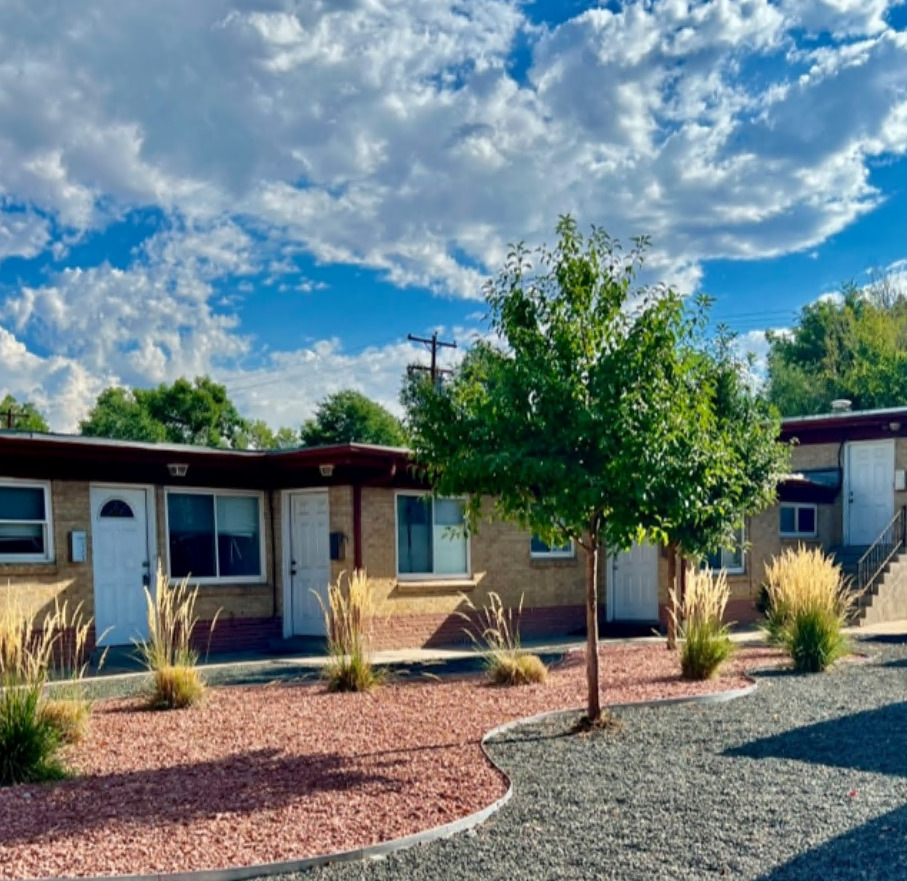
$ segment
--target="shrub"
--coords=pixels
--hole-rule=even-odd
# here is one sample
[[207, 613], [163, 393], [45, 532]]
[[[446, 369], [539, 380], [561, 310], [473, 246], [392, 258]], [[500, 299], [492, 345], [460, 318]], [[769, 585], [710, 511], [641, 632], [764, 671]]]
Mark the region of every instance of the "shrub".
[[[83, 622], [80, 606], [71, 617], [65, 604], [56, 604], [38, 628], [35, 613], [25, 613], [17, 604], [7, 601], [0, 613], [0, 785], [58, 779], [66, 773], [59, 756], [60, 746], [85, 732], [91, 705], [82, 698], [79, 684], [85, 668], [67, 669], [66, 650], [73, 652], [70, 658], [76, 664], [81, 658], [91, 622]], [[45, 684], [53, 670], [73, 675], [75, 690], [72, 714], [56, 706], [59, 702], [45, 697]], [[61, 637], [69, 625], [76, 639], [65, 646]]]
[[79, 694], [63, 698], [47, 698], [40, 703], [38, 710], [39, 718], [49, 725], [57, 734], [61, 743], [69, 745], [79, 743], [84, 737], [87, 731], [91, 710], [91, 704]]
[[57, 729], [41, 712], [43, 681], [17, 685], [5, 685], [0, 704], [0, 786], [40, 782], [64, 778], [67, 774], [59, 756], [61, 738]]
[[470, 624], [464, 630], [482, 654], [487, 675], [495, 685], [511, 686], [545, 682], [547, 678], [547, 667], [537, 655], [526, 652], [521, 646], [519, 625], [523, 604], [523, 595], [515, 614], [513, 608], [505, 608], [499, 595], [490, 591], [488, 604], [478, 609], [468, 597], [463, 597], [469, 611], [458, 614]]
[[681, 671], [683, 678], [693, 680], [706, 680], [716, 675], [720, 667], [733, 653], [734, 645], [729, 636], [729, 626], [722, 622], [730, 592], [725, 571], [714, 573], [709, 569], [690, 568], [687, 572], [685, 592], [682, 600], [671, 590], [671, 615], [680, 648]]
[[857, 601], [858, 595], [849, 589], [838, 566], [818, 548], [810, 549], [800, 546], [796, 550], [789, 548], [766, 564], [766, 587], [768, 598], [768, 609], [763, 626], [770, 641], [783, 647], [792, 659], [797, 670], [803, 672], [821, 672], [850, 650], [842, 630]]
[[365, 571], [357, 569], [351, 573], [341, 572], [336, 583], [328, 585], [328, 601], [326, 605], [319, 594], [315, 593], [324, 614], [328, 643], [329, 659], [323, 671], [328, 690], [336, 692], [367, 692], [384, 680], [384, 672], [375, 669], [370, 659], [369, 645], [376, 608], [374, 593]]
[[198, 703], [204, 695], [205, 684], [197, 668], [193, 666], [182, 665], [178, 666], [165, 666], [153, 671], [153, 689], [149, 704], [155, 709], [183, 709]]
[[[139, 655], [144, 665], [153, 675], [149, 705], [155, 709], [182, 709], [198, 702], [203, 696], [205, 689], [204, 680], [195, 668], [199, 655], [192, 645], [192, 636], [199, 620], [195, 610], [199, 588], [190, 589], [188, 577], [173, 585], [158, 563], [155, 593], [145, 588], [148, 629], [148, 638], [138, 644]], [[209, 644], [219, 613], [219, 609], [209, 626]]]

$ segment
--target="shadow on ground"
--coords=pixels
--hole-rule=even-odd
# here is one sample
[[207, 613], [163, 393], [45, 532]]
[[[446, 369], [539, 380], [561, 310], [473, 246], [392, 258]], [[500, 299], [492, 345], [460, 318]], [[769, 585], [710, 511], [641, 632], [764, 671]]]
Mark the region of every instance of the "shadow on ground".
[[901, 702], [806, 726], [768, 737], [755, 740], [724, 752], [726, 756], [756, 759], [783, 759], [903, 777], [907, 777], [907, 750], [878, 749], [880, 739], [903, 744], [907, 742], [907, 702]]
[[[129, 818], [134, 821], [187, 823], [224, 814], [242, 814], [281, 807], [308, 793], [370, 789], [397, 790], [406, 785], [405, 778], [382, 772], [404, 763], [404, 758], [388, 758], [372, 763], [367, 772], [353, 759], [335, 754], [290, 757], [273, 749], [264, 749], [222, 759], [163, 768], [87, 777], [29, 791], [30, 797], [43, 800], [45, 809], [39, 813], [30, 809], [20, 822], [13, 814], [0, 832], [0, 844], [8, 845], [54, 834], [56, 829], [84, 830], [122, 822], [124, 806], [128, 805]], [[4, 795], [11, 798], [24, 790], [10, 789]], [[108, 801], [97, 795], [105, 792], [116, 795]]]
[[853, 881], [857, 879], [870, 879], [874, 881], [890, 881], [907, 878], [907, 807], [902, 807], [881, 816], [847, 833], [832, 839], [821, 846], [807, 851], [768, 873], [760, 876], [756, 881], [804, 881], [809, 878], [824, 881]]

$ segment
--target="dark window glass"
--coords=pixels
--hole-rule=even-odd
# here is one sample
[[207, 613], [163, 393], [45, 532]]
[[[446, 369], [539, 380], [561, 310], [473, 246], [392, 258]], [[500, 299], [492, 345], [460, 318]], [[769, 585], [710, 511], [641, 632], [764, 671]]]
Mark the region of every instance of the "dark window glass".
[[432, 499], [427, 496], [410, 496], [398, 495], [397, 500], [397, 533], [398, 571], [402, 574], [428, 574], [433, 572], [432, 535]]
[[812, 507], [803, 507], [798, 510], [799, 532], [802, 534], [815, 534], [816, 530], [816, 509]]
[[45, 501], [44, 490], [39, 487], [22, 487], [0, 486], [0, 521], [8, 520], [17, 521], [45, 521]]
[[120, 499], [111, 499], [105, 503], [101, 509], [99, 516], [102, 518], [119, 518], [130, 519], [134, 518], [134, 513], [129, 504]]
[[782, 506], [780, 509], [780, 529], [781, 533], [786, 534], [794, 533], [796, 530], [796, 509], [791, 506]]
[[250, 496], [218, 496], [216, 500], [219, 568], [221, 577], [240, 576], [256, 576], [261, 575], [259, 498]]
[[200, 578], [216, 576], [216, 547], [214, 525], [214, 495], [172, 493], [168, 495], [168, 512], [170, 567], [171, 576], [175, 578], [190, 576]]

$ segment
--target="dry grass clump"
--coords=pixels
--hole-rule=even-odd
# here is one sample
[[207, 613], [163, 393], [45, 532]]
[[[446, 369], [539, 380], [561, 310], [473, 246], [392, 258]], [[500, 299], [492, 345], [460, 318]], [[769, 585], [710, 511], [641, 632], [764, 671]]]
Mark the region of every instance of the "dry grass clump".
[[[39, 624], [37, 612], [27, 613], [9, 594], [0, 612], [0, 786], [59, 779], [67, 773], [60, 756], [60, 747], [83, 736], [90, 714], [90, 704], [83, 697], [80, 685], [85, 666], [79, 666], [84, 655], [91, 622], [83, 619], [80, 605], [70, 614], [66, 603], [57, 603]], [[72, 676], [72, 693], [66, 701], [48, 698], [45, 693], [45, 685], [52, 674]], [[64, 637], [68, 629], [74, 637], [67, 643]]]
[[505, 608], [499, 594], [490, 591], [487, 605], [477, 608], [470, 599], [463, 596], [469, 612], [457, 613], [470, 624], [464, 630], [482, 654], [488, 678], [496, 685], [509, 686], [543, 683], [547, 680], [547, 667], [539, 656], [525, 651], [521, 646], [519, 624], [523, 606], [523, 595], [515, 612], [513, 608]]
[[369, 646], [376, 609], [376, 600], [365, 570], [356, 569], [351, 573], [341, 572], [336, 582], [328, 585], [328, 603], [324, 602], [319, 594], [315, 594], [322, 609], [327, 634], [329, 659], [323, 671], [328, 690], [335, 692], [366, 692], [380, 684], [385, 678], [383, 671], [376, 670], [371, 662]]
[[682, 601], [673, 588], [670, 593], [671, 605], [670, 614], [680, 646], [681, 671], [683, 678], [690, 680], [705, 680], [715, 676], [723, 663], [728, 660], [734, 650], [734, 645], [729, 636], [729, 626], [722, 621], [730, 594], [726, 573], [723, 569], [715, 573], [710, 569], [691, 568], [687, 569], [684, 595]]
[[[182, 709], [197, 703], [204, 696], [205, 682], [196, 667], [199, 655], [192, 645], [192, 635], [199, 622], [195, 609], [199, 588], [190, 588], [188, 577], [172, 585], [159, 563], [157, 571], [155, 593], [145, 588], [149, 638], [137, 644], [139, 655], [144, 665], [153, 675], [149, 705], [155, 709]], [[209, 641], [219, 615], [219, 609], [209, 627]]]
[[858, 594], [851, 590], [843, 577], [839, 566], [818, 548], [807, 548], [801, 545], [796, 549], [788, 548], [780, 555], [773, 558], [765, 567], [765, 587], [767, 599], [766, 621], [763, 625], [770, 642], [782, 646], [791, 658], [797, 670], [803, 672], [821, 672], [849, 651], [849, 644], [842, 631], [858, 600]]

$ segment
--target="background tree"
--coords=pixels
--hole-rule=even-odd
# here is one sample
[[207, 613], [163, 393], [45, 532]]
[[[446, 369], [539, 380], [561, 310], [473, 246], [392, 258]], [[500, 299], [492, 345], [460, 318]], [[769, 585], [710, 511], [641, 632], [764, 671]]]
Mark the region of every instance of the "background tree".
[[200, 377], [191, 382], [183, 377], [170, 385], [163, 384], [151, 389], [137, 389], [109, 388], [101, 393], [86, 419], [80, 423], [81, 434], [140, 441], [165, 441], [214, 447], [238, 447], [246, 438], [249, 424], [239, 413], [229, 398], [225, 387], [206, 377]]
[[805, 306], [790, 333], [769, 333], [768, 397], [785, 416], [807, 415], [830, 411], [833, 399], [842, 398], [851, 400], [855, 409], [868, 409], [904, 405], [907, 401], [907, 300], [896, 279], [890, 276], [878, 276], [866, 289], [860, 289], [851, 283], [843, 287], [840, 298], [827, 298]]
[[[639, 239], [628, 255], [601, 229], [584, 238], [569, 215], [558, 223], [559, 242], [553, 251], [541, 248], [535, 261], [521, 244], [512, 250], [501, 273], [485, 289], [492, 327], [502, 344], [478, 343], [449, 381], [438, 387], [414, 377], [403, 387], [413, 450], [438, 494], [467, 496], [467, 523], [477, 530], [485, 498], [491, 499], [496, 514], [534, 532], [551, 545], [574, 540], [586, 558], [588, 718], [601, 719], [597, 620], [600, 546], [622, 549], [645, 536], [695, 554], [712, 543], [726, 540], [743, 517], [771, 499], [783, 454], [776, 443], [777, 421], [760, 419], [762, 406], [738, 376], [727, 342], [707, 345], [705, 301], [688, 311], [678, 293], [663, 287], [633, 287], [648, 242]], [[754, 439], [745, 437], [745, 429], [753, 433], [760, 453], [758, 467], [748, 471], [746, 459]], [[732, 424], [737, 410], [748, 417], [744, 428]]]
[[293, 429], [285, 426], [280, 427], [275, 433], [264, 420], [254, 420], [249, 423], [247, 428], [242, 434], [238, 443], [241, 448], [261, 450], [286, 449], [300, 446], [301, 442], [299, 433]]
[[407, 437], [401, 421], [383, 406], [356, 390], [343, 390], [328, 396], [318, 405], [314, 418], [306, 421], [301, 430], [301, 442], [307, 446], [314, 446], [357, 442], [399, 447], [407, 446]]
[[0, 430], [10, 428], [22, 431], [49, 432], [49, 427], [44, 417], [36, 407], [29, 401], [20, 402], [10, 394], [6, 394], [0, 403]]

